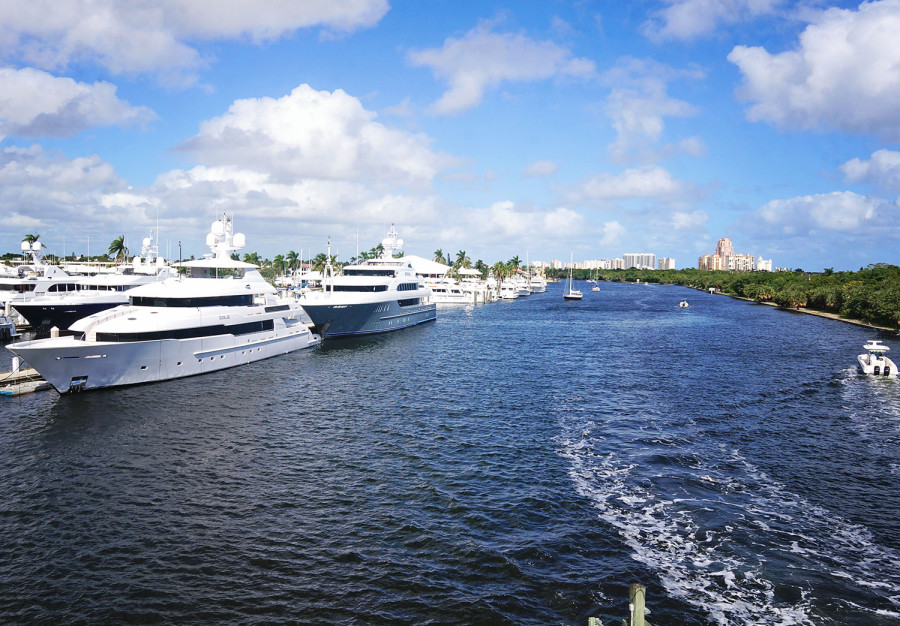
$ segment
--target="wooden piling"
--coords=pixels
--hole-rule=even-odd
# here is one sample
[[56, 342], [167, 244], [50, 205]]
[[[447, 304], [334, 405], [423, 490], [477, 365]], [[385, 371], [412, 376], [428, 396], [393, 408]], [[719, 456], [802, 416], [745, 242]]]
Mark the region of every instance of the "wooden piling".
[[644, 586], [637, 583], [632, 583], [629, 589], [629, 608], [632, 615], [631, 626], [648, 626], [645, 622], [645, 596], [646, 590]]

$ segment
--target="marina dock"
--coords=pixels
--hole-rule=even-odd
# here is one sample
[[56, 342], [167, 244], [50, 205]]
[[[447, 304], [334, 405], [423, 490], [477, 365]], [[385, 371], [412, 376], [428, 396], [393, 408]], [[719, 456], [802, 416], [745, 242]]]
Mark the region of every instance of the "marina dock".
[[51, 385], [40, 376], [37, 371], [32, 368], [24, 368], [22, 369], [14, 369], [13, 371], [0, 373], [0, 396], [17, 396], [51, 388]]

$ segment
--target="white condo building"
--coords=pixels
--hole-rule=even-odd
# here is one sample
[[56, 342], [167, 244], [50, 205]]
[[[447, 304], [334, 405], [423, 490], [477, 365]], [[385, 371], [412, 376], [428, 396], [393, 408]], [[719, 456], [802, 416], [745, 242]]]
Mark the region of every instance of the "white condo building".
[[676, 269], [675, 264], [675, 259], [667, 257], [661, 257], [658, 261], [658, 270], [672, 270]]
[[625, 268], [650, 269], [656, 269], [656, 255], [652, 253], [625, 253], [623, 257]]

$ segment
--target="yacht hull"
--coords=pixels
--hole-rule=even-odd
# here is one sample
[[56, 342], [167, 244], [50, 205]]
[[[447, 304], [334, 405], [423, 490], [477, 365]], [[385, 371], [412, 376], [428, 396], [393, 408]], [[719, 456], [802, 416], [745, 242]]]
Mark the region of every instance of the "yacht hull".
[[34, 330], [45, 330], [55, 327], [61, 330], [66, 330], [74, 322], [90, 315], [127, 303], [127, 297], [117, 302], [88, 303], [67, 305], [63, 304], [55, 305], [43, 304], [16, 304], [14, 308], [28, 323]]
[[233, 367], [318, 345], [319, 337], [311, 333], [305, 325], [297, 324], [292, 327], [235, 336], [230, 334], [188, 339], [169, 339], [129, 342], [95, 342], [79, 340], [70, 336], [15, 343], [6, 347], [31, 366], [60, 393], [77, 392], [108, 387], [154, 382], [196, 375]]
[[314, 324], [314, 332], [322, 334], [323, 338], [381, 333], [393, 331], [436, 320], [436, 307], [434, 303], [428, 303], [401, 307], [397, 301], [383, 301], [379, 302], [345, 304], [337, 303], [313, 303], [303, 302], [302, 307]]

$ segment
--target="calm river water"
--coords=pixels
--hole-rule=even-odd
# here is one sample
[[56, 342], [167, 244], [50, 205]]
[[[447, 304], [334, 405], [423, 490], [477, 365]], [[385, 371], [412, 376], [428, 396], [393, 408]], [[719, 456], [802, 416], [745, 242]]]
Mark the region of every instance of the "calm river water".
[[866, 339], [880, 338], [900, 354], [899, 340], [868, 329], [677, 287], [605, 284], [579, 302], [564, 302], [558, 284], [542, 295], [479, 307], [441, 308], [434, 324], [361, 340], [335, 340], [321, 347], [198, 378], [64, 397], [49, 391], [0, 401], [0, 623], [335, 623], [586, 624], [588, 615], [618, 624], [628, 613], [627, 584], [644, 583], [652, 624], [896, 624], [900, 618], [900, 382], [861, 378], [854, 361]]

